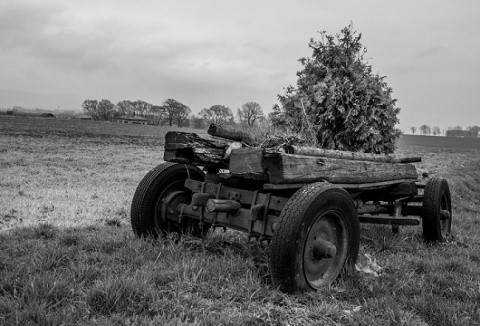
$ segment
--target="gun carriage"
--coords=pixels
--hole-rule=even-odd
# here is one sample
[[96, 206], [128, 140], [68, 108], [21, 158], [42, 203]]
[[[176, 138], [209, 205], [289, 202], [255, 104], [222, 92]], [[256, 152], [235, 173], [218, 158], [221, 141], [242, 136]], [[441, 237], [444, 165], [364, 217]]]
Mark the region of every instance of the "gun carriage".
[[241, 148], [241, 140], [248, 136], [240, 132], [211, 126], [207, 135], [177, 132], [166, 133], [164, 162], [150, 171], [139, 184], [133, 198], [131, 210], [131, 221], [134, 233], [138, 236], [157, 235], [170, 232], [187, 233], [197, 236], [204, 236], [210, 228], [223, 227], [241, 231], [256, 239], [270, 241], [270, 271], [274, 285], [287, 292], [299, 292], [319, 289], [333, 282], [341, 272], [352, 267], [358, 257], [360, 232], [359, 223], [390, 224], [395, 234], [401, 225], [422, 225], [424, 239], [429, 242], [442, 241], [451, 232], [452, 212], [450, 190], [446, 180], [438, 176], [427, 178], [419, 175], [413, 163], [422, 161], [419, 157], [401, 157], [329, 150], [287, 145], [274, 148]]

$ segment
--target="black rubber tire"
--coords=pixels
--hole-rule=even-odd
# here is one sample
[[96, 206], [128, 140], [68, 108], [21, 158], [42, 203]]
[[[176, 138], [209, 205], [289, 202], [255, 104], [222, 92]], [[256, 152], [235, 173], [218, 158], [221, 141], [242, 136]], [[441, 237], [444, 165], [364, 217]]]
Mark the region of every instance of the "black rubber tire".
[[[193, 219], [183, 218], [181, 225], [170, 220], [165, 217], [166, 207], [164, 201], [170, 197], [175, 198], [174, 203], [190, 203], [192, 194], [190, 190], [184, 187], [184, 183], [187, 178], [204, 181], [204, 174], [200, 169], [195, 166], [184, 164], [166, 162], [159, 165], [147, 173], [138, 186], [134, 194], [131, 207], [131, 223], [134, 233], [140, 237], [151, 236], [156, 237], [170, 232], [187, 233], [197, 236], [203, 236], [208, 230], [209, 225], [204, 225], [200, 228], [198, 221]], [[178, 211], [175, 207], [171, 207], [172, 213], [178, 215]]]
[[447, 180], [441, 177], [435, 176], [427, 181], [424, 191], [422, 209], [422, 224], [424, 240], [428, 242], [443, 242], [451, 232], [452, 220], [452, 216], [451, 195]]
[[[285, 292], [291, 293], [318, 290], [332, 283], [341, 273], [351, 269], [355, 264], [359, 250], [359, 219], [351, 196], [342, 188], [326, 183], [313, 183], [298, 190], [287, 202], [279, 217], [270, 246], [270, 269], [274, 286]], [[318, 234], [318, 241], [325, 237], [336, 246], [337, 251], [333, 258], [315, 257], [310, 254], [312, 242], [317, 239]], [[320, 236], [324, 231], [327, 236]]]

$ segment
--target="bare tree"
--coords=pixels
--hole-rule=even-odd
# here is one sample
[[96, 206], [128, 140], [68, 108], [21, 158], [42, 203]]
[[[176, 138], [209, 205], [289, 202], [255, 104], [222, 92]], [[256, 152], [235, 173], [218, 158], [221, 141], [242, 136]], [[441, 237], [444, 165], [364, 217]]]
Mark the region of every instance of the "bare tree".
[[431, 130], [430, 126], [423, 124], [425, 125], [420, 126], [420, 130], [423, 135], [429, 135], [431, 134]]
[[111, 120], [113, 117], [115, 106], [115, 105], [108, 100], [106, 99], [102, 99], [97, 105], [97, 113], [100, 121], [101, 120]]
[[99, 102], [95, 100], [86, 100], [82, 103], [82, 107], [85, 113], [89, 114], [93, 120], [97, 121], [102, 120], [109, 120], [113, 118], [115, 110], [115, 105], [108, 100], [104, 99]]
[[137, 100], [137, 101], [132, 102], [133, 112], [134, 110], [134, 116], [138, 116], [142, 117], [147, 118], [147, 117], [151, 110], [152, 104], [149, 103], [141, 100]]
[[181, 128], [183, 124], [186, 120], [188, 116], [191, 112], [191, 109], [187, 106], [185, 105], [181, 105], [183, 106], [179, 107], [176, 113], [177, 126]]
[[198, 117], [194, 115], [191, 115], [189, 119], [190, 119], [190, 126], [197, 129], [202, 129], [206, 127], [206, 121], [204, 118]]
[[475, 138], [477, 138], [480, 131], [480, 127], [478, 126], [470, 126], [466, 129], [468, 130], [473, 134]]
[[120, 117], [129, 115], [133, 115], [133, 106], [131, 101], [127, 100], [123, 100], [123, 101], [118, 102], [115, 107], [115, 116]]
[[149, 117], [151, 118], [153, 126], [154, 125], [159, 125], [160, 123], [160, 122], [165, 114], [165, 109], [161, 106], [156, 105], [152, 105], [150, 109]]
[[233, 122], [233, 114], [231, 110], [227, 107], [222, 105], [214, 105], [207, 109], [205, 108], [201, 110], [199, 114], [209, 123], [212, 123], [218, 125], [222, 125]]
[[260, 104], [259, 104], [255, 102], [248, 102], [244, 104], [243, 104], [241, 108], [242, 109], [238, 109], [238, 115], [240, 120], [242, 124], [247, 124], [248, 126], [252, 126], [255, 122], [258, 119], [264, 115], [262, 110]]
[[188, 115], [191, 111], [189, 107], [179, 102], [174, 99], [167, 99], [167, 100], [163, 102], [162, 106], [165, 110], [166, 118], [170, 126], [174, 125], [173, 124], [173, 121], [176, 120], [181, 123]]
[[412, 132], [412, 134], [416, 134], [415, 133], [417, 130], [418, 129], [414, 126], [413, 126], [410, 128]]
[[99, 120], [97, 109], [98, 101], [96, 100], [86, 100], [82, 103], [82, 107], [85, 113], [89, 115], [90, 115], [93, 120]]
[[434, 126], [432, 130], [433, 135], [436, 136], [441, 134], [441, 130], [439, 126]]

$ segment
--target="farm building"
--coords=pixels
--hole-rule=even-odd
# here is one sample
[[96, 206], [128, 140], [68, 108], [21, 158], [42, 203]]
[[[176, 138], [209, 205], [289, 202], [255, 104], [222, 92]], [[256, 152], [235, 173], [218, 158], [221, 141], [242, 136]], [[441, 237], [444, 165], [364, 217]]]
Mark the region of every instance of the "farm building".
[[468, 130], [447, 130], [446, 132], [446, 136], [449, 137], [454, 137], [471, 138], [476, 138], [477, 136], [477, 134], [472, 131]]
[[54, 117], [56, 116], [51, 113], [42, 113], [38, 116], [44, 118], [56, 118]]
[[122, 118], [117, 118], [117, 122], [119, 123], [132, 124], [137, 124], [146, 125], [148, 124], [148, 120], [147, 119], [132, 117], [120, 117]]
[[7, 115], [13, 115], [11, 116], [26, 118], [55, 118], [57, 117], [53, 114], [48, 112], [42, 112], [22, 111], [16, 111], [14, 110], [11, 114], [8, 112], [7, 111]]

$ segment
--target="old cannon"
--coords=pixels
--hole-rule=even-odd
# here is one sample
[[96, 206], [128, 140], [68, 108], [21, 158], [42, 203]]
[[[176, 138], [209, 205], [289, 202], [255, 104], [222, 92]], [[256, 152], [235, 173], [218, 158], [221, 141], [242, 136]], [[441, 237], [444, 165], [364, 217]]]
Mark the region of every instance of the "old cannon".
[[138, 236], [157, 236], [163, 233], [176, 232], [203, 236], [211, 227], [226, 227], [247, 233], [249, 237], [270, 241], [270, 271], [274, 285], [287, 292], [299, 292], [319, 289], [333, 282], [343, 270], [348, 270], [356, 261], [359, 249], [359, 223], [390, 224], [394, 233], [402, 225], [422, 225], [424, 239], [429, 242], [442, 241], [451, 232], [452, 212], [450, 190], [446, 180], [438, 176], [426, 179], [419, 176], [413, 163], [422, 160], [416, 157], [401, 157], [337, 151], [295, 146], [284, 146], [275, 149], [255, 148], [240, 148], [230, 141], [241, 139], [234, 133], [217, 128], [209, 133], [222, 138], [190, 133], [170, 132], [166, 134], [164, 162], [150, 171], [139, 184], [133, 198], [131, 210], [131, 221], [134, 233]]

